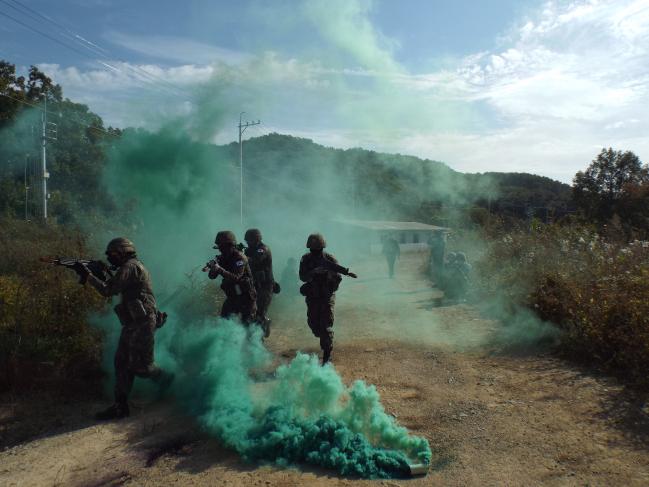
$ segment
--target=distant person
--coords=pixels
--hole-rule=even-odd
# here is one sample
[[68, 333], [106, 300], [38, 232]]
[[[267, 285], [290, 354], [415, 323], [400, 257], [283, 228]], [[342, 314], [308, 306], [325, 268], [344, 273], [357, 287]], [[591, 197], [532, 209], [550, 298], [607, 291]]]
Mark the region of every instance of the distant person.
[[439, 288], [442, 284], [445, 261], [446, 239], [446, 232], [439, 230], [433, 231], [433, 233], [429, 242], [431, 255], [430, 253], [431, 274], [436, 284]]
[[257, 310], [256, 317], [257, 322], [261, 327], [264, 332], [264, 337], [269, 337], [271, 321], [267, 314], [275, 287], [272, 264], [272, 256], [270, 248], [262, 242], [262, 236], [260, 230], [253, 228], [246, 231], [244, 239], [248, 245], [245, 251], [251, 270], [254, 282], [256, 293], [256, 306]]
[[116, 381], [114, 390], [115, 402], [108, 408], [96, 414], [96, 418], [100, 420], [119, 419], [130, 415], [128, 399], [136, 376], [150, 379], [157, 383], [161, 391], [167, 388], [173, 380], [173, 374], [164, 371], [154, 363], [154, 331], [164, 323], [166, 315], [158, 312], [149, 273], [137, 257], [134, 245], [129, 239], [119, 237], [111, 240], [107, 246], [106, 255], [109, 262], [116, 269], [115, 274], [104, 281], [98, 278], [83, 264], [81, 273], [86, 274], [87, 282], [103, 296], [108, 297], [121, 294], [121, 302], [114, 308], [122, 326], [117, 350], [114, 359]]
[[326, 364], [330, 360], [333, 347], [333, 336], [335, 294], [342, 279], [342, 274], [356, 279], [357, 275], [338, 264], [334, 256], [322, 250], [327, 246], [324, 237], [320, 234], [312, 234], [308, 237], [306, 245], [310, 252], [302, 256], [299, 269], [299, 279], [305, 283], [300, 288], [301, 294], [305, 296], [307, 308], [307, 322], [312, 332], [320, 341], [320, 346], [323, 352], [322, 365]]
[[470, 278], [471, 266], [467, 261], [466, 256], [463, 252], [456, 252], [453, 257], [453, 261], [449, 263], [446, 273], [447, 284], [446, 285], [445, 294], [448, 299], [456, 301], [464, 301], [466, 298]]
[[282, 294], [290, 296], [295, 296], [299, 294], [299, 279], [297, 262], [295, 258], [291, 257], [287, 261], [286, 265], [282, 272], [280, 280], [282, 290]]
[[213, 280], [222, 275], [221, 289], [225, 292], [226, 297], [221, 310], [221, 317], [230, 318], [236, 315], [241, 315], [241, 321], [246, 327], [255, 322], [256, 314], [256, 292], [253, 282], [251, 270], [246, 257], [237, 247], [236, 238], [232, 231], [219, 231], [216, 236], [214, 248], [218, 249], [220, 253], [216, 259], [209, 261], [203, 270], [209, 272], [208, 277]]
[[386, 259], [388, 267], [389, 278], [393, 279], [394, 275], [394, 268], [396, 259], [400, 257], [400, 246], [397, 240], [392, 236], [388, 235], [382, 237], [382, 252]]

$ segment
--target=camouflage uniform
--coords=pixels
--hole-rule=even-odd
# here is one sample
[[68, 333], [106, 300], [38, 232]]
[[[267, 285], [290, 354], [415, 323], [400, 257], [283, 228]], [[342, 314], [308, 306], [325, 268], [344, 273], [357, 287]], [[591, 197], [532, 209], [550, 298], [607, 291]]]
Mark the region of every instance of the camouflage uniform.
[[299, 278], [306, 283], [299, 290], [305, 297], [307, 308], [307, 322], [312, 332], [320, 341], [320, 346], [324, 353], [324, 362], [326, 362], [333, 348], [333, 341], [334, 333], [333, 329], [334, 317], [335, 294], [341, 280], [340, 273], [347, 274], [349, 270], [338, 265], [337, 261], [333, 255], [324, 252], [320, 254], [307, 253], [300, 259]]
[[125, 404], [136, 376], [160, 381], [164, 373], [154, 362], [154, 334], [157, 322], [156, 302], [153, 293], [149, 273], [137, 258], [131, 257], [120, 266], [114, 275], [104, 282], [92, 274], [88, 275], [87, 281], [102, 295], [108, 297], [121, 294], [121, 303], [114, 307], [122, 325], [119, 342], [114, 361], [116, 375], [115, 392], [116, 403]]
[[394, 267], [396, 259], [400, 256], [400, 248], [399, 244], [396, 239], [390, 236], [383, 238], [382, 252], [386, 258], [388, 266], [389, 275], [390, 279], [394, 277]]
[[254, 247], [248, 247], [245, 251], [249, 263], [253, 278], [256, 292], [257, 320], [264, 328], [269, 321], [267, 314], [272, 298], [274, 283], [274, 279], [272, 265], [272, 255], [269, 247], [262, 243], [260, 243]]
[[430, 242], [431, 255], [430, 256], [431, 271], [438, 287], [442, 285], [444, 270], [444, 265], [446, 245], [446, 234], [441, 231], [435, 231], [431, 237]]
[[297, 271], [297, 261], [293, 258], [289, 258], [284, 269], [283, 269], [280, 281], [281, 283], [282, 293], [290, 297], [296, 296], [298, 293], [298, 283], [299, 279]]
[[[241, 314], [241, 319], [244, 324], [248, 325], [255, 321], [256, 311], [256, 293], [249, 264], [245, 255], [235, 248], [233, 246], [230, 251], [217, 257], [216, 261], [222, 268], [221, 274], [223, 277], [221, 288], [227, 296], [222, 308], [220, 317], [229, 318], [236, 314]], [[210, 268], [209, 275], [209, 279], [216, 279], [220, 273]]]

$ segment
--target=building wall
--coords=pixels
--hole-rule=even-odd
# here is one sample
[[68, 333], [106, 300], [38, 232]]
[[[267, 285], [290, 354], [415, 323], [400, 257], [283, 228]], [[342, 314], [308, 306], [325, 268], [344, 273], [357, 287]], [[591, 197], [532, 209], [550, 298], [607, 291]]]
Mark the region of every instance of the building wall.
[[429, 250], [427, 243], [432, 234], [432, 230], [400, 230], [398, 231], [375, 231], [370, 247], [370, 252], [373, 254], [381, 254], [382, 250], [381, 236], [385, 235], [391, 235], [398, 241], [402, 252]]

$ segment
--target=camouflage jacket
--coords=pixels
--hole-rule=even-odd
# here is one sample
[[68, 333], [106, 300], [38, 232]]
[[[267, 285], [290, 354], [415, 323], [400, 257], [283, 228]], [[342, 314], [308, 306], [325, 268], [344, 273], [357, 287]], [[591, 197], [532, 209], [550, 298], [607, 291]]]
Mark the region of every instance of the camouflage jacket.
[[[248, 260], [245, 255], [235, 248], [228, 254], [222, 254], [217, 257], [217, 263], [223, 268], [222, 275], [223, 279], [221, 286], [227, 297], [231, 298], [243, 295], [247, 295], [254, 299], [256, 295], [253, 283], [252, 275]], [[215, 279], [220, 275], [211, 269], [208, 275], [210, 279]]]
[[110, 297], [121, 293], [121, 304], [116, 307], [116, 311], [123, 324], [133, 321], [137, 322], [155, 316], [156, 310], [156, 302], [153, 293], [150, 275], [142, 263], [136, 258], [130, 258], [116, 270], [115, 274], [104, 282], [92, 274], [88, 276], [87, 282], [91, 285], [103, 296]]
[[300, 262], [299, 273], [300, 280], [304, 281], [305, 283], [300, 290], [302, 294], [308, 297], [327, 297], [336, 292], [342, 278], [340, 274], [347, 274], [349, 270], [339, 265], [334, 256], [324, 251], [321, 255], [309, 253], [303, 255]]
[[390, 257], [395, 257], [395, 258], [400, 256], [400, 246], [398, 242], [393, 238], [387, 238], [383, 243], [382, 248], [382, 252], [385, 256]]
[[274, 281], [272, 266], [272, 256], [270, 248], [261, 242], [256, 248], [249, 247], [245, 250], [245, 254], [247, 257], [256, 288], [267, 288], [272, 289]]

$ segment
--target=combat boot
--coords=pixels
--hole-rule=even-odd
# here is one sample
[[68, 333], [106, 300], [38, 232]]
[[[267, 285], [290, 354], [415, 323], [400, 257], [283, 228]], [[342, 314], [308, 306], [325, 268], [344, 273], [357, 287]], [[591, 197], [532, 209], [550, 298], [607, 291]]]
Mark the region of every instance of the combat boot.
[[268, 317], [264, 317], [262, 321], [262, 327], [264, 334], [264, 338], [268, 338], [270, 335], [270, 329], [271, 321]]
[[159, 399], [163, 398], [166, 392], [169, 388], [173, 382], [175, 378], [175, 374], [174, 373], [161, 370], [159, 375], [155, 381], [158, 388], [157, 394], [157, 398]]
[[323, 351], [322, 363], [322, 367], [323, 366], [331, 360], [331, 350], [327, 349]]
[[121, 419], [130, 415], [129, 407], [127, 402], [117, 402], [104, 410], [99, 412], [95, 414], [95, 419], [103, 421], [108, 420], [117, 419]]

